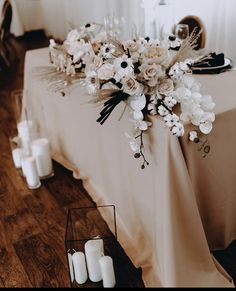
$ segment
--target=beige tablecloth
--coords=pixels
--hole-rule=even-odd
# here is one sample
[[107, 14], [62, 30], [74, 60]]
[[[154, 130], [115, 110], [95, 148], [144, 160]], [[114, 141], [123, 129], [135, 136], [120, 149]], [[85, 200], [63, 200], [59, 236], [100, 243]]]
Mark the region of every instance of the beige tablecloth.
[[127, 110], [120, 122], [118, 120], [125, 105], [121, 103], [106, 123], [102, 126], [96, 122], [101, 108], [87, 103], [92, 98], [87, 95], [84, 87], [80, 86], [73, 90], [70, 95], [63, 97], [58, 93], [52, 93], [47, 90], [47, 84], [32, 77], [32, 67], [49, 64], [47, 49], [27, 51], [25, 66], [25, 89], [29, 89], [25, 101], [30, 115], [36, 119], [42, 131], [50, 137], [54, 159], [73, 170], [75, 178], [83, 178], [84, 185], [97, 204], [112, 204], [116, 206], [118, 230], [118, 239], [136, 266], [142, 266], [143, 276], [146, 286], [183, 287], [208, 287], [233, 286], [232, 280], [213, 258], [209, 250], [224, 248], [236, 237], [236, 148], [236, 95], [235, 91], [236, 71], [217, 75], [198, 76], [204, 92], [212, 95], [217, 105], [215, 110], [217, 114], [213, 132], [210, 136], [211, 151], [207, 158], [202, 158], [195, 143], [189, 143], [186, 137], [180, 141], [169, 132], [160, 119], [152, 118], [153, 126], [145, 136], [146, 157], [151, 165], [144, 170], [140, 170], [140, 161], [133, 158], [125, 133], [131, 129]]

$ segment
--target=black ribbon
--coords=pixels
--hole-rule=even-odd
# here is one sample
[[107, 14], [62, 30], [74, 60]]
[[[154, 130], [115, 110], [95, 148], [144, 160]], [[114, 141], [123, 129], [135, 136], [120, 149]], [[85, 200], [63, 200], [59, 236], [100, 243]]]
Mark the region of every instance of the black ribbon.
[[122, 101], [127, 100], [127, 99], [130, 95], [121, 91], [116, 92], [112, 93], [111, 98], [104, 103], [104, 107], [102, 111], [100, 113], [100, 117], [96, 121], [102, 125], [107, 119], [118, 104]]

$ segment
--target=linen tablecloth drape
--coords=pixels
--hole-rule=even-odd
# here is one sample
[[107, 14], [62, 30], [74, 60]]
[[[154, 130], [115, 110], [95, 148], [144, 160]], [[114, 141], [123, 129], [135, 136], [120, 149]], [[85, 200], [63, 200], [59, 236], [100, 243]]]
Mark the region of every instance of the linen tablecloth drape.
[[49, 64], [48, 49], [27, 51], [25, 65], [25, 82], [24, 86], [28, 93], [24, 100], [30, 116], [36, 120], [41, 131], [48, 135], [51, 141], [54, 159], [73, 171], [75, 177], [83, 179], [84, 186], [97, 204], [112, 204], [116, 206], [118, 225], [118, 239], [135, 265], [142, 267], [145, 284], [150, 287], [233, 287], [232, 280], [211, 255], [210, 250], [226, 247], [236, 236], [236, 198], [236, 181], [235, 177], [236, 163], [235, 145], [236, 141], [236, 100], [234, 90], [236, 72], [230, 72], [219, 75], [199, 76], [204, 92], [211, 94], [216, 103], [216, 120], [213, 131], [209, 138], [211, 151], [207, 158], [202, 158], [195, 143], [189, 143], [186, 137], [179, 140], [171, 134], [160, 119], [151, 117], [152, 127], [145, 136], [146, 157], [150, 164], [145, 170], [140, 170], [140, 161], [133, 158], [125, 133], [131, 129], [128, 112], [118, 121], [125, 104], [120, 104], [106, 123], [102, 126], [96, 122], [101, 108], [87, 103], [92, 99], [87, 95], [85, 87], [79, 86], [63, 98], [59, 93], [49, 92], [47, 84], [32, 77], [32, 68]]

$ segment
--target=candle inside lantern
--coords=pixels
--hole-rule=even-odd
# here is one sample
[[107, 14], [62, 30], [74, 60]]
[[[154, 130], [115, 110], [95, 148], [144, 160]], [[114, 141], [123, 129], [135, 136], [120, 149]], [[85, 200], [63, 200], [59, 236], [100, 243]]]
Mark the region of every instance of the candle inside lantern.
[[12, 155], [15, 167], [17, 168], [21, 168], [22, 151], [22, 149], [21, 148], [17, 148], [12, 150]]
[[32, 154], [35, 158], [36, 160], [37, 170], [40, 177], [41, 178], [47, 177], [52, 175], [53, 171], [52, 162], [50, 151], [50, 144], [48, 140], [49, 139], [43, 138], [42, 138], [34, 140], [31, 144]]
[[22, 120], [24, 121], [20, 121], [17, 125], [18, 133], [20, 140], [22, 149], [23, 149], [25, 155], [31, 155], [30, 140], [35, 137], [36, 132], [36, 128], [35, 123], [31, 120]]
[[103, 282], [103, 287], [106, 288], [112, 288], [115, 286], [116, 282], [114, 270], [113, 261], [111, 257], [109, 256], [104, 256], [99, 259], [99, 263], [100, 265]]
[[85, 259], [85, 256], [83, 252], [77, 252], [72, 255], [72, 257], [73, 263], [75, 275], [75, 279], [78, 284], [84, 284], [87, 280], [88, 276], [87, 271]]
[[24, 121], [20, 121], [17, 125], [17, 127], [18, 133], [20, 138], [24, 137], [28, 137], [28, 139], [31, 135], [36, 133], [36, 128], [35, 123], [31, 120], [22, 120]]
[[38, 188], [41, 184], [39, 178], [36, 166], [36, 162], [34, 157], [26, 157], [24, 160], [24, 171], [26, 179], [28, 186], [30, 189], [34, 189]]
[[102, 256], [104, 253], [103, 239], [94, 239], [94, 240], [90, 240], [85, 243], [85, 252], [88, 270], [89, 277], [92, 282], [98, 282], [102, 280], [101, 270], [100, 269], [99, 260]]
[[69, 269], [70, 273], [71, 283], [75, 282], [74, 281], [74, 269], [73, 265], [72, 256], [69, 252], [68, 255]]

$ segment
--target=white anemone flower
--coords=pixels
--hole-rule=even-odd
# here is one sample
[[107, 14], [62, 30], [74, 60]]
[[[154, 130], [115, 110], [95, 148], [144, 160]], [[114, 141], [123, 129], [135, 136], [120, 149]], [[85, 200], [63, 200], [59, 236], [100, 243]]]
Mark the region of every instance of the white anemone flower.
[[114, 68], [116, 73], [114, 77], [117, 82], [118, 82], [124, 77], [128, 76], [132, 76], [134, 72], [133, 69], [134, 68], [133, 63], [131, 58], [127, 58], [129, 57], [126, 55], [122, 55], [124, 56], [119, 57], [114, 60]]
[[100, 53], [102, 57], [102, 58], [109, 59], [113, 57], [116, 50], [115, 46], [112, 44], [106, 44], [101, 48]]

